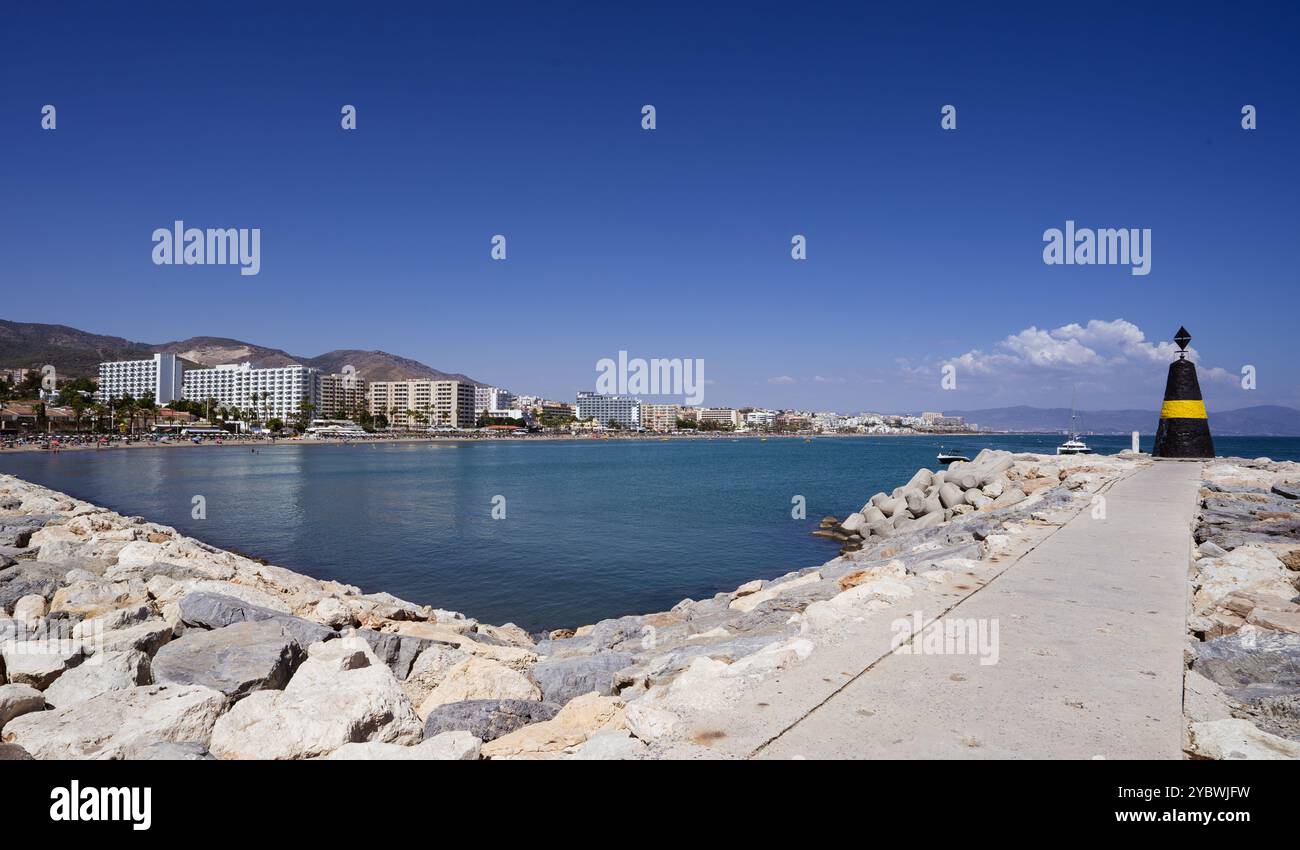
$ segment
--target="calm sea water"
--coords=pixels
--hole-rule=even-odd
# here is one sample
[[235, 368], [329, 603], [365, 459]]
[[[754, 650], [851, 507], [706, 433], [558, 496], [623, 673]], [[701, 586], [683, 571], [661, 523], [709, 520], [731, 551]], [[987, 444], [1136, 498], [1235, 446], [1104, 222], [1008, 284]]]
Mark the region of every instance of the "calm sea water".
[[[835, 544], [809, 535], [822, 515], [853, 511], [876, 491], [895, 488], [922, 466], [932, 467], [941, 440], [921, 437], [646, 441], [546, 441], [446, 444], [291, 445], [258, 448], [216, 447], [0, 455], [1, 470], [121, 512], [168, 524], [214, 545], [256, 555], [303, 573], [454, 610], [491, 623], [514, 622], [529, 629], [575, 626], [617, 615], [665, 610], [685, 597], [703, 598], [750, 580], [822, 563], [837, 553]], [[1300, 438], [1218, 438], [1219, 454], [1300, 460]], [[998, 436], [942, 440], [972, 455], [982, 448], [1053, 452], [1059, 436]], [[1093, 450], [1110, 454], [1129, 446], [1126, 437], [1089, 437]], [[190, 519], [193, 495], [206, 497], [207, 520]], [[807, 520], [791, 519], [792, 497], [806, 497]], [[505, 496], [506, 519], [492, 519], [493, 498]]]

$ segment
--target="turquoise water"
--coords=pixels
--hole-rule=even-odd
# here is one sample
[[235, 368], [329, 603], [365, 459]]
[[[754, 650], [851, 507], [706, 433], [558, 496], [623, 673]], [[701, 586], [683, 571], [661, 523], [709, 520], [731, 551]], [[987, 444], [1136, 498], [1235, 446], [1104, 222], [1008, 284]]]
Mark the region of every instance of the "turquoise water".
[[[746, 581], [821, 563], [838, 553], [835, 544], [809, 535], [822, 515], [853, 511], [875, 492], [903, 484], [919, 466], [933, 467], [939, 443], [973, 454], [983, 447], [1052, 452], [1060, 436], [1001, 436], [939, 439], [922, 437], [642, 441], [511, 441], [452, 444], [281, 445], [252, 452], [245, 446], [0, 455], [0, 469], [121, 512], [168, 524], [216, 546], [231, 548], [307, 574], [458, 611], [494, 624], [512, 621], [529, 629], [577, 626], [620, 614], [665, 610], [685, 597], [703, 598]], [[1218, 453], [1300, 460], [1300, 438], [1220, 438]], [[1089, 437], [1089, 444], [1103, 454], [1128, 448], [1128, 437]], [[190, 518], [194, 495], [206, 497], [207, 519]], [[807, 519], [792, 519], [792, 497], [806, 497]], [[493, 498], [505, 496], [505, 519], [492, 519]]]

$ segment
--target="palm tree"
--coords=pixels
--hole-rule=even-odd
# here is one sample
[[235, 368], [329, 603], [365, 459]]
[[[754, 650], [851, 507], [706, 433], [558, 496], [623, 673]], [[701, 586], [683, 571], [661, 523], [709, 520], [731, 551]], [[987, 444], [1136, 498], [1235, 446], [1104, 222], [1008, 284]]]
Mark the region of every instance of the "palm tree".
[[133, 433], [136, 408], [136, 402], [133, 396], [129, 393], [124, 393], [120, 401], [119, 417], [124, 418], [129, 432]]
[[304, 396], [299, 404], [299, 416], [297, 424], [304, 432], [310, 423], [317, 405], [310, 402], [309, 397]]
[[86, 402], [78, 393], [70, 401], [70, 406], [74, 414], [74, 429], [79, 432], [80, 430], [80, 425], [86, 410]]
[[143, 417], [147, 428], [151, 422], [156, 420], [158, 408], [155, 397], [152, 393], [145, 393], [137, 403], [137, 406]]

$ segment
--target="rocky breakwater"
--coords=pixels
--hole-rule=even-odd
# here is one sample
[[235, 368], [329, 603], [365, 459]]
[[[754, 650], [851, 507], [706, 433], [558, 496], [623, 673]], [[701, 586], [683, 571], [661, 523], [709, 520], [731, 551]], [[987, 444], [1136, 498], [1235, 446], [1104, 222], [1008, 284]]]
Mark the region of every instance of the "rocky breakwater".
[[1300, 758], [1300, 464], [1232, 458], [1206, 463], [1189, 577], [1192, 588], [1184, 698], [1187, 731], [1184, 748], [1190, 757], [1209, 759], [1264, 758]]
[[[843, 543], [846, 553], [899, 535], [936, 527], [955, 518], [978, 512], [991, 512], [1017, 505], [1039, 490], [1054, 487], [1071, 473], [1051, 463], [1041, 463], [1032, 467], [1016, 466], [1016, 457], [1009, 453], [984, 450], [972, 462], [958, 462], [941, 471], [919, 470], [908, 482], [889, 493], [878, 492], [860, 509], [840, 520], [833, 516], [824, 518], [816, 535], [830, 537]], [[1082, 486], [1087, 479], [1080, 478], [1067, 484], [1074, 490]]]
[[1061, 459], [983, 451], [972, 463], [940, 472], [921, 471], [891, 496], [876, 495], [858, 512], [863, 524], [837, 523], [851, 550], [824, 564], [698, 600], [686, 599], [666, 612], [612, 619], [538, 636], [335, 582], [326, 582], [220, 550], [138, 517], [127, 517], [9, 476], [0, 480], [0, 758], [35, 758], [631, 759], [686, 752], [716, 755], [695, 733], [691, 720], [698, 712], [723, 710], [755, 682], [798, 663], [842, 635], [843, 624], [885, 611], [923, 587], [960, 582], [975, 566], [1010, 549], [1027, 525], [1065, 521], [1109, 481], [1145, 461], [1132, 457]]

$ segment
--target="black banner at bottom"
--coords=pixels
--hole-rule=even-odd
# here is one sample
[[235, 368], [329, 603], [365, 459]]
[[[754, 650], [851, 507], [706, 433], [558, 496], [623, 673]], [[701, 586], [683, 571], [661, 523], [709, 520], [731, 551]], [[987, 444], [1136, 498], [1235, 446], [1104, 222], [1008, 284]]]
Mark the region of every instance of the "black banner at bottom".
[[[371, 823], [396, 836], [445, 820], [486, 825], [493, 840], [513, 832], [534, 837], [548, 818], [579, 818], [584, 833], [616, 835], [644, 817], [644, 830], [669, 829], [665, 819], [677, 816], [733, 832], [762, 825], [767, 819], [822, 818], [833, 812], [879, 824], [912, 824], [930, 838], [936, 829], [965, 835], [1006, 834], [1018, 826], [1051, 826], [1058, 835], [1197, 829], [1224, 836], [1257, 826], [1287, 829], [1294, 823], [1295, 765], [1273, 762], [861, 762], [828, 766], [804, 762], [765, 764], [708, 763], [460, 764], [420, 762], [28, 762], [1, 766], [4, 829], [10, 836], [29, 831], [52, 840], [101, 833], [145, 841], [160, 838], [245, 835], [341, 838], [340, 828]], [[608, 817], [610, 832], [599, 828]]]

